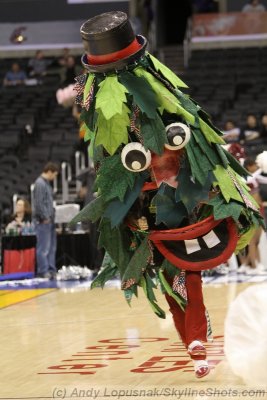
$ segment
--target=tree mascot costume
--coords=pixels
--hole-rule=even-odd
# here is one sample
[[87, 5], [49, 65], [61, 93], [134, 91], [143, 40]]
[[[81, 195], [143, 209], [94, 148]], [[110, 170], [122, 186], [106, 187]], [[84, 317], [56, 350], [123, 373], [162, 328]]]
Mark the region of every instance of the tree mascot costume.
[[210, 333], [209, 320], [203, 301], [200, 271], [213, 268], [226, 261], [235, 252], [246, 246], [255, 229], [262, 221], [257, 205], [249, 194], [244, 178], [248, 174], [230, 153], [224, 150], [220, 131], [213, 126], [208, 116], [199, 105], [180, 90], [187, 87], [173, 72], [146, 51], [147, 40], [142, 36], [135, 36], [126, 14], [122, 12], [109, 12], [93, 17], [82, 25], [81, 32], [86, 52], [81, 59], [86, 73], [76, 78], [77, 103], [82, 105], [81, 123], [89, 142], [89, 154], [93, 159], [97, 175], [95, 186], [98, 196], [80, 212], [73, 222], [90, 220], [99, 223], [99, 245], [105, 249], [106, 253], [102, 270], [92, 283], [92, 287], [103, 287], [107, 281], [119, 273], [126, 300], [130, 303], [133, 295], [137, 296], [137, 287], [142, 287], [154, 312], [163, 319], [166, 315], [157, 303], [153, 289], [159, 286], [169, 304], [176, 328], [194, 363], [196, 377], [201, 378], [209, 373], [204, 343]]

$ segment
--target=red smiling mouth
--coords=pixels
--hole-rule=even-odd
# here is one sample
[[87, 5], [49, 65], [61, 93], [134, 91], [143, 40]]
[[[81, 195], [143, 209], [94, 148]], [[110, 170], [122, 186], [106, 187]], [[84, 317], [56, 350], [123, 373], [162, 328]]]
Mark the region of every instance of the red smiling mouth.
[[153, 242], [162, 255], [174, 265], [182, 269], [198, 271], [213, 268], [228, 260], [234, 251], [238, 240], [237, 230], [234, 222], [231, 218], [215, 221], [212, 215], [202, 221], [182, 228], [167, 230], [150, 231], [149, 239]]

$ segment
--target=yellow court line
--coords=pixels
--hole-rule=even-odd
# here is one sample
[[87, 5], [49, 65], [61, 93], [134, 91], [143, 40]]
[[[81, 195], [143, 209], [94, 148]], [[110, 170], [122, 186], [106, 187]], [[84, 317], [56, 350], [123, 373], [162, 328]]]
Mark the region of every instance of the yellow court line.
[[2, 309], [22, 302], [33, 299], [40, 296], [51, 292], [55, 290], [56, 289], [28, 289], [24, 290], [20, 290], [8, 291], [3, 295], [3, 292], [0, 298], [0, 309]]
[[4, 296], [8, 293], [10, 293], [14, 291], [12, 290], [0, 290], [0, 296]]

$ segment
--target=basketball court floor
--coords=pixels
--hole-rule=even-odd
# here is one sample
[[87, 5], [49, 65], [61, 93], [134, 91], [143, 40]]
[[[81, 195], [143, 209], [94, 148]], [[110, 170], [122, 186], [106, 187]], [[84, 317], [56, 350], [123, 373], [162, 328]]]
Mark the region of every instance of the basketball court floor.
[[159, 305], [167, 311], [167, 318], [162, 320], [155, 316], [140, 290], [139, 299], [134, 299], [130, 308], [125, 301], [118, 280], [112, 281], [104, 290], [98, 289], [90, 290], [90, 281], [71, 281], [51, 282], [47, 280], [32, 280], [16, 282], [1, 282], [0, 289], [1, 357], [0, 386], [0, 399], [94, 399], [106, 400], [125, 399], [214, 399], [254, 398], [267, 399], [267, 393], [256, 387], [247, 386], [243, 381], [232, 373], [224, 354], [224, 321], [229, 305], [238, 294], [250, 285], [259, 285], [267, 280], [267, 275], [248, 276], [232, 272], [227, 275], [218, 275], [204, 278], [204, 290], [205, 302], [211, 318], [214, 342], [208, 345], [208, 357], [213, 369], [208, 376], [200, 380], [195, 378], [192, 365], [176, 334], [164, 297], [159, 292], [157, 296]]

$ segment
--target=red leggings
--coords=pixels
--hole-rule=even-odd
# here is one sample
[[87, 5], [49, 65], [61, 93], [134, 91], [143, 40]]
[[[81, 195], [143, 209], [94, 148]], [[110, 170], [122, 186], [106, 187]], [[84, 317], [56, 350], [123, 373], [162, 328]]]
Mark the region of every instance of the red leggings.
[[[186, 271], [186, 285], [188, 301], [185, 311], [183, 311], [172, 297], [167, 294], [165, 294], [166, 299], [170, 307], [170, 312], [172, 313], [175, 326], [182, 340], [186, 347], [194, 340], [207, 341], [207, 332], [208, 328], [207, 324], [206, 311], [203, 300], [202, 288], [201, 273], [200, 271], [192, 272], [194, 271]], [[166, 278], [171, 285], [172, 283], [171, 278], [167, 277]]]

